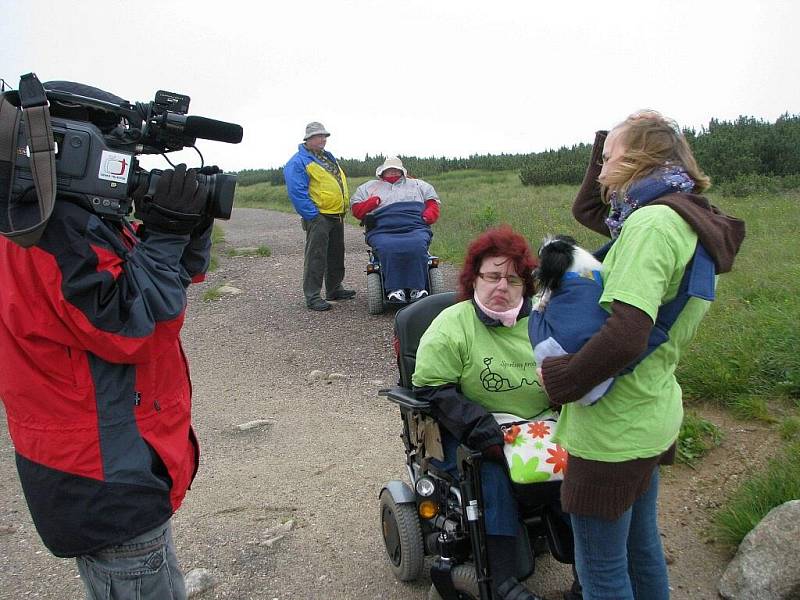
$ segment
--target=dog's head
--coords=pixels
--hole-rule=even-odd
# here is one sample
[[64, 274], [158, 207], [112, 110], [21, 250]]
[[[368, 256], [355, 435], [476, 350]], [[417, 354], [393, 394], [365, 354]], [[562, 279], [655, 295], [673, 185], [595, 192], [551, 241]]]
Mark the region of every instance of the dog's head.
[[538, 252], [540, 264], [534, 276], [540, 289], [553, 291], [558, 289], [565, 274], [569, 272], [584, 273], [602, 269], [602, 264], [587, 251], [578, 245], [575, 239], [566, 235], [553, 235], [545, 238]]

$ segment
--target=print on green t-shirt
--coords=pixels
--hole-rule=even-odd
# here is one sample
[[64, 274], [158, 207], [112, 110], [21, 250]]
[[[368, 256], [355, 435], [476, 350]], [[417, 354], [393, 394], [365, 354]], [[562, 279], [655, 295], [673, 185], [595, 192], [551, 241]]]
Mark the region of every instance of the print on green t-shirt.
[[[485, 357], [482, 362], [487, 366], [480, 374], [480, 380], [485, 390], [492, 392], [502, 392], [515, 390], [525, 385], [540, 385], [536, 379], [529, 381], [524, 375], [517, 385], [513, 385], [508, 379], [495, 372], [492, 371], [491, 366], [494, 357]], [[517, 363], [519, 367], [524, 368], [525, 364]]]

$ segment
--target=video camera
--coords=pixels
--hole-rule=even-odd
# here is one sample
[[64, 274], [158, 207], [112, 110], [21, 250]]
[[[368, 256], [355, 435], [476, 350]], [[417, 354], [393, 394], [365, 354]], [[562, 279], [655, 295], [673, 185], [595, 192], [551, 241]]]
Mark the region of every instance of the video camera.
[[[194, 146], [197, 138], [239, 144], [243, 133], [240, 125], [187, 114], [190, 101], [189, 96], [158, 90], [152, 102], [132, 104], [112, 94], [84, 84], [60, 81], [42, 83], [43, 97], [37, 101], [43, 106], [49, 103], [50, 122], [55, 143], [56, 187], [58, 196], [73, 198], [106, 218], [121, 218], [131, 212], [133, 192], [141, 185], [147, 185], [148, 193], [152, 194], [162, 171], [155, 169], [149, 171], [141, 167], [136, 157], [142, 154], [163, 154]], [[230, 219], [237, 177], [233, 174], [224, 174], [217, 167], [199, 169], [198, 180], [208, 186], [210, 197], [204, 214], [219, 219]], [[11, 172], [10, 193], [17, 198], [34, 190], [34, 175], [25, 122], [21, 120], [18, 132], [16, 159]], [[4, 95], [12, 105], [19, 107], [22, 93], [11, 91]]]

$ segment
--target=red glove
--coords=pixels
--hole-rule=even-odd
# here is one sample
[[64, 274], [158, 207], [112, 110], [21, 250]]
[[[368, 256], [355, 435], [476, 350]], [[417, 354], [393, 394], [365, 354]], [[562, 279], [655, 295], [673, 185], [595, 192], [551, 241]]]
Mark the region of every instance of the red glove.
[[422, 212], [422, 218], [429, 226], [435, 223], [439, 217], [440, 211], [438, 203], [435, 199], [430, 199], [426, 201], [424, 210]]
[[354, 204], [351, 209], [352, 213], [359, 221], [363, 220], [365, 216], [379, 205], [381, 201], [380, 197], [376, 196], [371, 196], [364, 201]]

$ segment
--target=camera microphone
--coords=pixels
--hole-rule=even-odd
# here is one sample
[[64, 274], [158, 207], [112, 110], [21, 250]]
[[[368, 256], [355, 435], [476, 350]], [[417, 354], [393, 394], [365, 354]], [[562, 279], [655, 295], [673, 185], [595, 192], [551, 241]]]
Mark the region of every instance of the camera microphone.
[[235, 144], [241, 142], [243, 135], [243, 130], [240, 125], [198, 116], [187, 116], [185, 119], [184, 134], [189, 137]]

